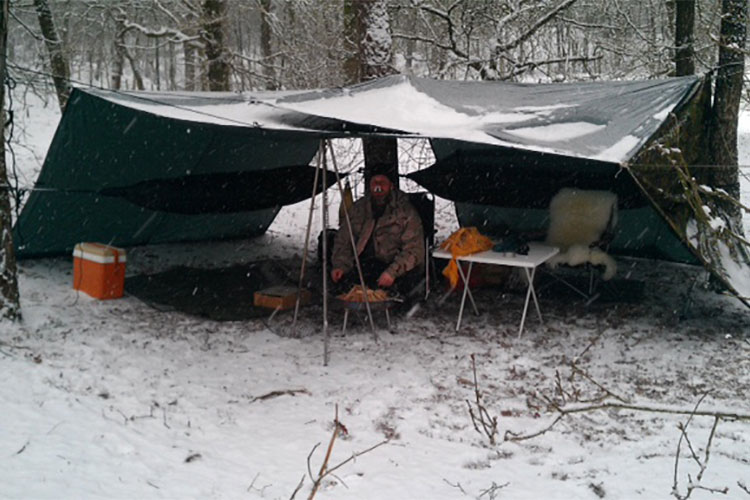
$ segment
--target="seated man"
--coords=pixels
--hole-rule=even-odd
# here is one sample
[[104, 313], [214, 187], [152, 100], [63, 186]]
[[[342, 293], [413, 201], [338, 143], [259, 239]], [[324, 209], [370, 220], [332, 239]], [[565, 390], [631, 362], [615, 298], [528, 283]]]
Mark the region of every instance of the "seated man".
[[[390, 294], [409, 294], [422, 278], [425, 255], [423, 229], [420, 216], [408, 200], [406, 194], [395, 188], [384, 166], [374, 166], [366, 195], [355, 202], [349, 211], [352, 231], [367, 288], [389, 289]], [[331, 278], [340, 293], [345, 293], [354, 285], [360, 284], [346, 220], [342, 219], [333, 246]]]

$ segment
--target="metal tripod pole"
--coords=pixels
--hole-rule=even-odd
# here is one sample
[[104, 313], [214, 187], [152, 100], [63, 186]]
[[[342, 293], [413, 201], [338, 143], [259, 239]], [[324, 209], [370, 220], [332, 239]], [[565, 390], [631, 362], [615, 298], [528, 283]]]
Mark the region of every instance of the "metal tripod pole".
[[292, 329], [295, 330], [297, 321], [300, 303], [300, 298], [304, 277], [309, 246], [309, 240], [313, 215], [314, 211], [315, 198], [317, 194], [318, 180], [320, 171], [321, 159], [321, 152], [319, 149], [318, 153], [317, 166], [315, 172], [310, 206], [306, 231], [305, 241], [299, 280], [293, 320]]
[[[362, 288], [364, 292], [363, 294], [373, 338], [376, 343], [379, 339], [375, 328], [369, 299], [366, 292], [367, 290], [354, 238], [350, 217], [348, 212], [348, 208], [344, 204], [344, 211], [346, 226], [348, 232], [358, 274]], [[331, 154], [332, 162], [336, 176], [337, 187], [343, 200], [343, 188], [341, 184], [341, 180], [339, 170], [335, 159], [335, 155], [332, 148], [331, 141], [326, 141]]]
[[327, 210], [327, 174], [326, 157], [325, 140], [321, 140], [320, 145], [321, 155], [322, 159], [321, 163], [322, 183], [323, 187], [322, 192], [322, 222], [324, 238], [322, 242], [323, 264], [322, 268], [323, 284], [323, 323], [324, 345], [324, 366], [328, 366], [329, 356], [328, 311], [328, 299], [327, 282], [328, 265], [327, 252], [328, 240], [326, 232], [328, 223]]

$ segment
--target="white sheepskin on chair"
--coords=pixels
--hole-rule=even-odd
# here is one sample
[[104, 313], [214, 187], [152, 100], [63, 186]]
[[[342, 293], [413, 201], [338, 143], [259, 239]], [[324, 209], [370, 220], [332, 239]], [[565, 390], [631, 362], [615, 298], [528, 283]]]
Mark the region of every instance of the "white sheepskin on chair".
[[605, 252], [598, 248], [592, 248], [582, 245], [573, 245], [564, 252], [557, 254], [547, 261], [548, 267], [555, 268], [558, 264], [563, 264], [571, 266], [577, 266], [590, 263], [596, 266], [604, 266], [605, 268], [601, 278], [606, 281], [612, 278], [616, 274], [617, 266], [616, 261]]
[[561, 249], [561, 253], [555, 256], [547, 263], [552, 267], [562, 263], [573, 266], [581, 265], [589, 262], [595, 265], [604, 265], [606, 269], [603, 276], [605, 280], [611, 279], [616, 271], [616, 263], [613, 258], [597, 247], [592, 249], [588, 247], [600, 239], [609, 225], [615, 226], [617, 216], [617, 195], [608, 191], [584, 190], [563, 187], [553, 198], [550, 203], [550, 222], [546, 242]]
[[610, 217], [613, 216], [612, 225], [616, 223], [617, 194], [607, 191], [585, 190], [569, 188], [562, 188], [552, 199], [549, 206], [550, 222], [546, 242], [564, 250], [573, 245], [589, 245], [599, 240], [610, 222]]

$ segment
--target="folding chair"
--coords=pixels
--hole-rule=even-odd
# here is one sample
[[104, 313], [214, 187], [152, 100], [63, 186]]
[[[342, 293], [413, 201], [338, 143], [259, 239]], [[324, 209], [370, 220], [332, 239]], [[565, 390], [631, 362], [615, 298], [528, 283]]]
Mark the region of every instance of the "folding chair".
[[[590, 302], [597, 298], [596, 287], [599, 280], [609, 280], [615, 275], [617, 267], [615, 260], [606, 252], [612, 240], [617, 219], [617, 194], [607, 191], [587, 190], [563, 188], [552, 198], [549, 206], [550, 222], [546, 239], [546, 243], [560, 248], [560, 253], [547, 262], [548, 267], [554, 268], [561, 264], [574, 267], [585, 265], [589, 273], [587, 290], [583, 290], [555, 273], [551, 275]], [[604, 265], [604, 271], [599, 275], [593, 268]]]

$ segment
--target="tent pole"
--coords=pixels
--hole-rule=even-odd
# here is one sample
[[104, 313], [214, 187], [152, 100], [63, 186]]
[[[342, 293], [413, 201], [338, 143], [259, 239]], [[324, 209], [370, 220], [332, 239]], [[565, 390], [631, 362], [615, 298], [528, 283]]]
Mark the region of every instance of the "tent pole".
[[300, 303], [300, 296], [304, 278], [309, 245], [309, 240], [314, 209], [315, 198], [317, 194], [318, 181], [320, 170], [320, 158], [321, 152], [319, 149], [318, 154], [317, 167], [315, 171], [311, 200], [306, 231], [305, 241], [299, 280], [292, 328], [295, 332]]
[[323, 239], [322, 244], [323, 264], [322, 268], [323, 284], [323, 324], [324, 346], [324, 366], [328, 366], [329, 356], [328, 310], [328, 293], [327, 286], [328, 282], [327, 275], [328, 264], [327, 259], [327, 246], [328, 242], [327, 231], [328, 220], [327, 213], [327, 172], [326, 157], [325, 140], [321, 140], [320, 145], [319, 167], [322, 175], [322, 184], [324, 188], [322, 190], [322, 215]]
[[[355, 242], [348, 209], [344, 203], [344, 211], [345, 219], [354, 257], [355, 263], [362, 288], [365, 292], [363, 296], [374, 341], [377, 342], [379, 339], [374, 324], [370, 303], [366, 291], [367, 290]], [[341, 182], [341, 178], [330, 139], [327, 143], [329, 149], [336, 178], [337, 185], [340, 195], [343, 201], [344, 193]]]

